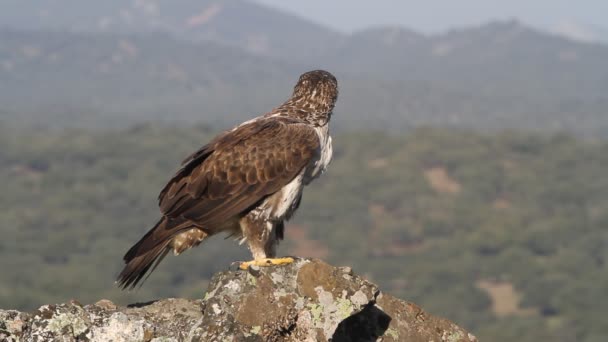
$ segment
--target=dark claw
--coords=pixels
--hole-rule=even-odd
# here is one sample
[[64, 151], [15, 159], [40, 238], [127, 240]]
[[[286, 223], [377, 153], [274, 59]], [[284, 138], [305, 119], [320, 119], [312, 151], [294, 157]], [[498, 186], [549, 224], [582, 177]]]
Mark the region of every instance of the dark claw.
[[228, 270], [231, 271], [237, 271], [241, 270], [240, 268], [240, 264], [243, 262], [235, 261], [237, 262], [232, 262], [229, 266]]
[[247, 271], [253, 276], [257, 278], [260, 274], [261, 268], [257, 266], [253, 265], [249, 267], [248, 267]]

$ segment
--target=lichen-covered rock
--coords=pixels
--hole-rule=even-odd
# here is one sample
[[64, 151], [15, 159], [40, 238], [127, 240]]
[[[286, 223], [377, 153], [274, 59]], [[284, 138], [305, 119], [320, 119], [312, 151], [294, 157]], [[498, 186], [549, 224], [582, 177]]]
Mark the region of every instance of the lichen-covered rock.
[[202, 316], [201, 300], [167, 299], [151, 303], [137, 304], [126, 307], [118, 307], [108, 300], [102, 300], [95, 304], [84, 306], [74, 301], [68, 303], [56, 305], [46, 305], [41, 307], [33, 313], [20, 313], [14, 310], [8, 311], [0, 310], [0, 341], [133, 341], [182, 341], [187, 339], [191, 329]]
[[214, 276], [204, 300], [169, 299], [119, 308], [107, 299], [85, 307], [76, 302], [57, 305], [46, 305], [32, 313], [0, 310], [0, 341], [191, 341], [425, 341], [447, 342], [476, 341], [475, 337], [449, 321], [429, 315], [417, 306], [380, 292], [377, 286], [354, 274], [350, 268], [337, 268], [318, 260], [301, 259], [290, 265], [264, 268], [254, 267], [247, 271], [226, 271]]

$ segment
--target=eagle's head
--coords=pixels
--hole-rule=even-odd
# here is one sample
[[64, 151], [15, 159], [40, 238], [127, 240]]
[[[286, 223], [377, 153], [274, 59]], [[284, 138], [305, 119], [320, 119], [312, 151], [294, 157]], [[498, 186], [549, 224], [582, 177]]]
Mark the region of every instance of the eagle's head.
[[338, 96], [338, 84], [336, 78], [329, 72], [322, 70], [315, 70], [304, 73], [300, 76], [298, 81], [294, 88], [293, 97], [295, 98], [302, 99], [311, 106], [311, 109], [317, 109], [321, 111], [330, 112], [333, 110]]
[[305, 73], [301, 75], [295, 87], [291, 98], [278, 109], [281, 115], [286, 115], [295, 116], [316, 126], [322, 126], [328, 123], [338, 97], [338, 86], [336, 78], [329, 72], [322, 70], [313, 70]]

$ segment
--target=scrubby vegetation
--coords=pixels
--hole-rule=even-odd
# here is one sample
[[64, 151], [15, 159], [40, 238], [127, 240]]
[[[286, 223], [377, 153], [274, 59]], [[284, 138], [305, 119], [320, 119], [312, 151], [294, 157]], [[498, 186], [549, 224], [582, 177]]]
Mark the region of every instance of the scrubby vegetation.
[[[340, 133], [334, 137], [335, 158], [327, 174], [307, 189], [300, 212], [287, 228], [287, 236], [280, 253], [322, 257], [335, 264], [349, 265], [381, 285], [385, 290], [467, 327], [485, 341], [599, 341], [608, 335], [608, 327], [602, 323], [608, 310], [605, 298], [608, 281], [608, 144], [581, 141], [566, 135], [532, 135], [509, 132], [492, 135], [453, 130], [423, 128], [392, 136], [364, 132]], [[0, 199], [0, 304], [2, 308], [33, 309], [42, 304], [65, 301], [72, 298], [88, 303], [106, 297], [124, 303], [170, 296], [201, 297], [211, 274], [249, 256], [245, 248], [217, 237], [177, 258], [169, 256], [138, 292], [120, 292], [112, 285], [124, 252], [154, 223], [158, 215], [155, 197], [181, 159], [207, 141], [215, 131], [203, 125], [187, 128], [143, 124], [118, 131], [56, 130], [0, 125], [0, 175], [3, 184]]]

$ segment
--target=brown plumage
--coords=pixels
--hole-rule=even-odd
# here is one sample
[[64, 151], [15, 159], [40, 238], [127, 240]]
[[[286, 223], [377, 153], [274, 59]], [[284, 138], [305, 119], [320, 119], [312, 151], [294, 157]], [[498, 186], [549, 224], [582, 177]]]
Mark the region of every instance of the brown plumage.
[[123, 256], [126, 264], [118, 278], [119, 285], [124, 288], [133, 287], [140, 282], [146, 273], [152, 271], [172, 248], [176, 255], [200, 243], [209, 236], [222, 232], [242, 238], [248, 242], [254, 258], [274, 257], [276, 242], [283, 237], [283, 221], [289, 219], [299, 204], [303, 185], [307, 184], [322, 173], [331, 158], [331, 141], [327, 128], [338, 95], [337, 82], [331, 73], [318, 70], [303, 74], [298, 81], [291, 98], [273, 111], [242, 124], [231, 130], [221, 134], [186, 159], [179, 170], [162, 190], [158, 198], [162, 219]]

